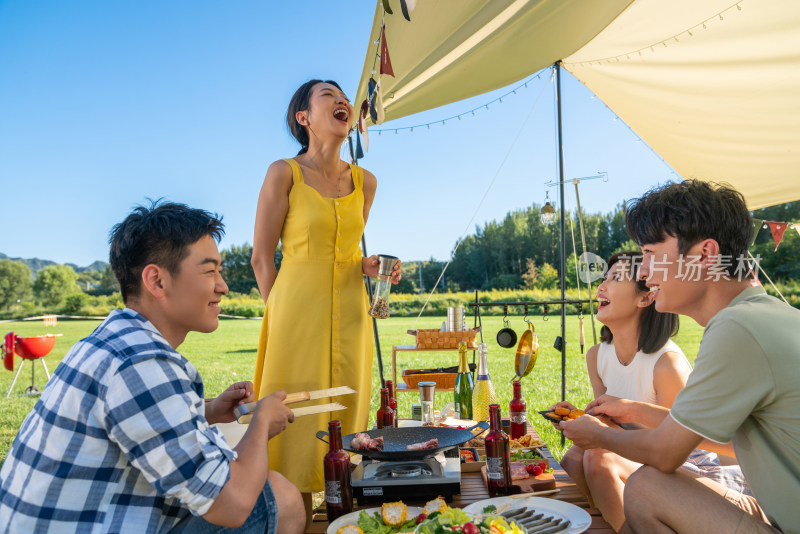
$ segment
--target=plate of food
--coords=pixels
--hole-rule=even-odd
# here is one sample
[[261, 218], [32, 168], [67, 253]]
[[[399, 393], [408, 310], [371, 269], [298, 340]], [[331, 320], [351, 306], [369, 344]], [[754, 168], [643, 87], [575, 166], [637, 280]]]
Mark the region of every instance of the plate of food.
[[553, 499], [540, 497], [515, 498], [509, 497], [497, 497], [476, 502], [465, 507], [463, 511], [476, 519], [485, 515], [500, 516], [530, 531], [535, 527], [540, 528], [547, 524], [546, 529], [562, 527], [568, 522], [567, 527], [556, 530], [562, 534], [578, 534], [586, 531], [591, 526], [591, 516], [583, 509], [569, 503]]
[[564, 407], [558, 407], [553, 410], [549, 410], [539, 411], [540, 415], [551, 422], [558, 423], [562, 421], [575, 419], [585, 414], [584, 410], [576, 409], [571, 410]]
[[497, 514], [468, 514], [465, 509], [448, 507], [441, 497], [426, 504], [426, 510], [434, 503], [438, 502], [436, 511], [431, 512], [426, 518], [419, 523], [413, 534], [528, 534], [515, 523]]
[[387, 503], [377, 508], [369, 508], [347, 514], [336, 519], [329, 524], [326, 534], [387, 534], [410, 533], [414, 531], [418, 523], [418, 518], [423, 512], [423, 508], [407, 506], [401, 502]]
[[510, 440], [509, 445], [511, 449], [528, 449], [532, 448], [543, 447], [547, 444], [542, 440], [530, 434], [525, 434], [519, 438]]

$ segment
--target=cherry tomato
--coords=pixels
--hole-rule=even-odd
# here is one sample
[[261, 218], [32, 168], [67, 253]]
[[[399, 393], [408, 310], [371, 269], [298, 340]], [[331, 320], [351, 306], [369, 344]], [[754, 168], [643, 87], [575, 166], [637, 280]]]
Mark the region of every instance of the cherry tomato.
[[426, 514], [423, 512], [418, 515], [416, 519], [416, 523], [419, 524], [425, 520], [427, 519], [427, 514]]
[[536, 476], [540, 475], [543, 473], [543, 469], [538, 465], [534, 465], [533, 468], [533, 475]]
[[525, 468], [526, 470], [529, 474], [533, 474], [534, 472], [534, 468], [538, 466], [535, 464], [527, 464]]
[[473, 523], [469, 522], [465, 524], [464, 523], [462, 530], [463, 534], [480, 534], [479, 528]]
[[543, 472], [547, 470], [547, 464], [544, 462], [539, 462], [539, 464], [536, 464], [541, 468]]

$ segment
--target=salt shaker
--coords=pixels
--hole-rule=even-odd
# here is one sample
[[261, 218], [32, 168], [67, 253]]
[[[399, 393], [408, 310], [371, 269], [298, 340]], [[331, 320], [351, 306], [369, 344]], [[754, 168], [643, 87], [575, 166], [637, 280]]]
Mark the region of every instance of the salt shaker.
[[379, 265], [375, 288], [373, 295], [373, 300], [368, 313], [375, 318], [384, 319], [389, 317], [389, 297], [391, 286], [391, 275], [395, 266], [399, 262], [399, 258], [387, 255], [378, 255]]
[[423, 426], [434, 425], [435, 420], [434, 413], [434, 399], [436, 382], [430, 381], [423, 381], [418, 384], [422, 409], [422, 422]]

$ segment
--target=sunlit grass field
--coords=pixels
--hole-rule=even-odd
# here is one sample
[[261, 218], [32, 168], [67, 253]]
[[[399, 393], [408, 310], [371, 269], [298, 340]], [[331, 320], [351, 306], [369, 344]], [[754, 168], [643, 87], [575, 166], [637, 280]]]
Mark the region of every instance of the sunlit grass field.
[[[260, 324], [260, 320], [221, 320], [218, 330], [210, 334], [191, 333], [178, 350], [195, 364], [203, 376], [207, 398], [214, 396], [233, 382], [241, 380], [252, 380]], [[553, 348], [554, 339], [560, 334], [560, 316], [552, 316], [545, 322], [541, 316], [531, 316], [541, 345], [538, 360], [533, 372], [522, 380], [523, 396], [527, 403], [528, 417], [540, 435], [549, 445], [556, 458], [560, 458], [566, 449], [561, 446], [559, 433], [536, 413], [561, 399], [561, 354]], [[25, 387], [30, 384], [30, 365], [27, 361], [9, 399], [4, 398], [14, 374], [3, 369], [0, 373], [0, 464], [4, 460], [22, 422], [38, 398], [24, 396]], [[90, 333], [101, 321], [78, 320], [74, 321], [60, 320], [55, 327], [44, 327], [41, 321], [3, 323], [0, 335], [13, 330], [19, 335], [30, 336], [52, 333], [63, 334], [45, 360], [51, 373], [74, 343]], [[514, 375], [515, 349], [500, 349], [495, 340], [496, 333], [503, 326], [502, 317], [484, 317], [483, 324], [484, 339], [488, 346], [489, 371], [504, 415], [508, 415], [508, 404], [512, 395], [511, 380]], [[567, 355], [566, 362], [566, 399], [581, 408], [593, 398], [578, 340], [578, 317], [566, 316]], [[411, 318], [394, 318], [378, 321], [380, 344], [382, 349], [384, 378], [391, 379], [391, 345], [414, 344], [414, 338], [406, 333], [407, 329], [440, 327], [444, 317], [423, 317], [418, 320]], [[436, 352], [398, 352], [398, 377], [404, 368], [431, 368], [458, 365], [457, 351]], [[702, 335], [702, 328], [691, 319], [682, 316], [681, 329], [675, 340], [693, 363]], [[376, 351], [374, 362], [370, 426], [374, 425], [374, 414], [379, 405], [380, 376]], [[410, 392], [397, 394], [400, 417], [411, 417], [411, 402], [418, 402], [418, 394]], [[509, 317], [510, 326], [521, 336], [525, 326], [522, 317]], [[452, 393], [440, 392], [436, 394], [436, 408], [452, 401]], [[36, 382], [41, 390], [46, 381], [40, 362], [36, 361]], [[589, 317], [585, 315], [584, 324], [587, 347], [592, 344], [592, 330]], [[18, 356], [15, 360], [15, 372], [21, 362]]]

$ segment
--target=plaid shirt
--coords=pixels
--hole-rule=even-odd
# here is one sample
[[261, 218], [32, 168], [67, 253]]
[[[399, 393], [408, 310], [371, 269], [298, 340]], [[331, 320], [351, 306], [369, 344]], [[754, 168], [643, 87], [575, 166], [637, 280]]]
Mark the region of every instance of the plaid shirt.
[[127, 308], [113, 311], [91, 335], [77, 343], [60, 363], [39, 400], [24, 421], [0, 471], [0, 532], [166, 532], [189, 514], [204, 515], [230, 477], [230, 463], [237, 455], [205, 418], [202, 380], [196, 368], [168, 344], [154, 326], [141, 315]]

